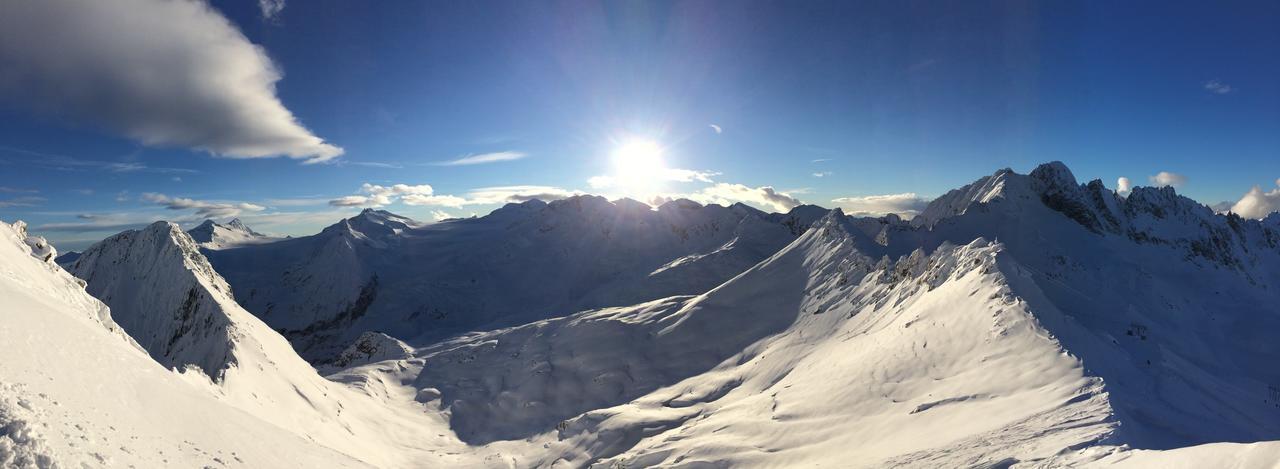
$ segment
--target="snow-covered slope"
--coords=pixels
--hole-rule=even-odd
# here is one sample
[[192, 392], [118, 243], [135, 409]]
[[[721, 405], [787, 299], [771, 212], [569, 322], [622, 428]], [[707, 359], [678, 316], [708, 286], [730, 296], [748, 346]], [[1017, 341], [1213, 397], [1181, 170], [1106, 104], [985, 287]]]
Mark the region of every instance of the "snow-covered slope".
[[32, 248], [41, 243], [27, 236], [20, 221], [14, 225], [0, 223], [0, 342], [4, 357], [0, 362], [0, 467], [366, 467], [361, 463], [281, 429], [226, 403], [157, 364], [116, 326], [107, 307], [87, 294], [79, 281], [46, 260], [48, 252]]
[[158, 222], [142, 230], [124, 232], [92, 246], [69, 268], [87, 283], [87, 291], [110, 306], [117, 322], [163, 366], [185, 371], [188, 378], [233, 405], [282, 428], [375, 465], [403, 467], [434, 445], [420, 440], [431, 434], [430, 422], [419, 412], [387, 405], [375, 397], [325, 379], [296, 354], [284, 338], [235, 303], [229, 286], [212, 268], [189, 236], [172, 223]]
[[[1062, 164], [1052, 162], [1025, 176], [1004, 170], [938, 199], [912, 224], [833, 216], [773, 257], [702, 296], [671, 298], [632, 307], [607, 309], [459, 338], [422, 350], [425, 364], [414, 385], [449, 411], [453, 428], [468, 442], [529, 438], [552, 449], [528, 464], [675, 465], [1003, 466], [1018, 462], [1052, 465], [1162, 460], [1159, 452], [1132, 453], [1114, 445], [1161, 450], [1218, 442], [1248, 442], [1280, 439], [1279, 349], [1271, 343], [1280, 326], [1280, 235], [1268, 223], [1218, 215], [1168, 189], [1139, 188], [1123, 199], [1096, 182], [1080, 185]], [[1223, 452], [1206, 447], [1178, 451], [1204, 462]]]
[[196, 227], [186, 231], [202, 248], [213, 250], [239, 246], [271, 243], [280, 239], [256, 232], [243, 223], [240, 219], [236, 218], [225, 224], [220, 224], [208, 219]]
[[307, 358], [327, 362], [365, 331], [377, 331], [418, 344], [453, 333], [502, 325], [513, 325], [588, 308], [632, 304], [672, 295], [702, 293], [748, 268], [792, 241], [826, 210], [810, 206], [800, 207], [787, 214], [766, 214], [746, 206], [704, 206], [682, 199], [654, 209], [629, 199], [610, 202], [600, 197], [584, 196], [548, 203], [533, 201], [509, 205], [478, 219], [452, 220], [425, 226], [384, 211], [369, 210], [329, 227], [318, 235], [209, 253], [210, 260], [234, 287], [240, 303], [287, 336]]

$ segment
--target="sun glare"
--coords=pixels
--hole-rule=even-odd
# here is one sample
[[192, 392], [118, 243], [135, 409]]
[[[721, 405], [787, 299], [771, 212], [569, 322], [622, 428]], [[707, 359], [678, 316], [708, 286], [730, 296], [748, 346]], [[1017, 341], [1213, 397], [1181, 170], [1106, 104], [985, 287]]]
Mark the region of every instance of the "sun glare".
[[616, 149], [613, 154], [613, 160], [616, 180], [621, 186], [634, 191], [654, 188], [661, 183], [666, 168], [662, 158], [664, 149], [656, 143], [648, 140], [635, 140], [626, 143]]

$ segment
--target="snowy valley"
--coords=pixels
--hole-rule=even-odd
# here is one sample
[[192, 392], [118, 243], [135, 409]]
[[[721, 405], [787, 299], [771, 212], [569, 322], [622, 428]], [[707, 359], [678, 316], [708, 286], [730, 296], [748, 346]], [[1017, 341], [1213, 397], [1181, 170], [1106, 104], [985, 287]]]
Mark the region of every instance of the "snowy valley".
[[1080, 184], [1065, 165], [1054, 161], [1022, 175], [1006, 168], [936, 198], [916, 218], [857, 217], [807, 204], [782, 213], [677, 200], [657, 206], [587, 195], [509, 204], [485, 216], [425, 224], [382, 210], [367, 210], [310, 236], [283, 239], [261, 235], [236, 219], [224, 225], [210, 220], [188, 231], [166, 221], [113, 236], [67, 258], [20, 223], [0, 224], [0, 365], [0, 467], [1044, 467], [1278, 467], [1280, 446], [1280, 212], [1259, 220], [1219, 213], [1168, 188], [1137, 187], [1123, 197], [1097, 181]]

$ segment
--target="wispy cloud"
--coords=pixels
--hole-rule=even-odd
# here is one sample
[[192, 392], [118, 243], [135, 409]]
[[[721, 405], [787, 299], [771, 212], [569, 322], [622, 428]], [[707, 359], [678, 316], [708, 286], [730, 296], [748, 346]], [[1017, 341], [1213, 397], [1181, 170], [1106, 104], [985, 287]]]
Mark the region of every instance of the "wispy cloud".
[[523, 152], [507, 151], [499, 152], [471, 155], [466, 156], [453, 160], [435, 163], [436, 165], [445, 166], [457, 166], [483, 164], [517, 160], [529, 156]]
[[[105, 126], [147, 145], [188, 147], [235, 159], [282, 156], [316, 162], [337, 158], [344, 150], [321, 139], [304, 127], [276, 96], [276, 83], [284, 76], [263, 49], [249, 41], [227, 18], [203, 1], [123, 0], [108, 2], [86, 2], [70, 0], [9, 3], [0, 17], [0, 62], [0, 91], [31, 103], [34, 108]], [[284, 3], [266, 2], [275, 14]]]
[[1204, 84], [1204, 89], [1215, 94], [1227, 94], [1233, 91], [1232, 86], [1215, 79], [1209, 81]]
[[200, 172], [192, 169], [166, 167], [152, 167], [144, 163], [134, 161], [118, 162], [83, 159], [65, 155], [41, 152], [12, 147], [0, 146], [0, 154], [6, 154], [18, 156], [0, 160], [6, 162], [40, 168], [64, 171], [91, 171], [96, 170], [117, 173], [193, 174]]
[[882, 216], [888, 214], [896, 214], [905, 218], [911, 218], [919, 214], [928, 204], [928, 200], [912, 193], [877, 195], [835, 198], [831, 201], [849, 215], [858, 216]]
[[258, 0], [258, 4], [260, 12], [263, 18], [269, 20], [274, 20], [277, 16], [285, 7], [285, 0]]
[[819, 163], [831, 161], [831, 159], [829, 158], [820, 158], [816, 159], [813, 159], [809, 162], [814, 163]]
[[253, 212], [265, 210], [264, 206], [243, 202], [225, 202], [205, 201], [179, 197], [171, 197], [157, 193], [145, 193], [141, 195], [142, 200], [159, 205], [171, 210], [193, 210], [197, 216], [209, 218], [222, 218], [236, 216], [244, 212]]
[[1164, 186], [1180, 187], [1186, 183], [1188, 179], [1186, 176], [1177, 173], [1162, 171], [1157, 174], [1149, 177], [1149, 183], [1156, 187], [1166, 187]]
[[822, 171], [820, 172], [816, 172], [812, 173], [813, 178], [814, 177], [821, 178], [831, 176], [835, 173], [828, 171]]
[[709, 124], [709, 127], [717, 134], [721, 134], [723, 131], [722, 127], [718, 125], [714, 124]]
[[23, 196], [10, 199], [0, 199], [0, 208], [29, 207], [40, 205], [47, 201], [45, 198], [36, 196]]
[[0, 186], [0, 193], [37, 193], [40, 191], [33, 189], [18, 188], [5, 186]]

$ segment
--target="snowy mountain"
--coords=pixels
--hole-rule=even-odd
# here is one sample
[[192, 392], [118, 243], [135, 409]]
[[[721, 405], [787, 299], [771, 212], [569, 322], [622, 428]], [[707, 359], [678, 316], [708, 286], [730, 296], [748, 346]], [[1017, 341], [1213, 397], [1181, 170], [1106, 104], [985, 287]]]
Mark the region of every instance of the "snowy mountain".
[[[142, 230], [126, 231], [91, 246], [69, 269], [87, 284], [87, 292], [110, 306], [116, 321], [161, 365], [176, 370], [238, 408], [313, 441], [375, 465], [402, 465], [424, 449], [421, 443], [410, 443], [426, 431], [419, 413], [395, 409], [347, 387], [325, 379], [297, 355], [284, 338], [235, 303], [229, 286], [204, 258], [195, 241], [173, 223], [158, 222]], [[352, 438], [353, 433], [371, 437], [368, 441]]]
[[[425, 362], [413, 386], [436, 399], [460, 437], [475, 444], [523, 438], [550, 448], [528, 464], [773, 466], [782, 465], [920, 466], [924, 467], [1111, 464], [1140, 466], [1169, 458], [1159, 451], [1128, 452], [1128, 447], [1164, 450], [1218, 442], [1249, 442], [1280, 439], [1280, 372], [1273, 366], [1280, 354], [1270, 339], [1280, 327], [1280, 250], [1274, 225], [1217, 214], [1167, 189], [1140, 188], [1124, 199], [1092, 182], [1081, 186], [1061, 163], [1050, 163], [1025, 176], [1004, 170], [937, 199], [909, 226], [832, 215], [776, 255], [705, 294], [600, 310], [450, 340], [421, 350]], [[1253, 455], [1246, 467], [1266, 466], [1280, 443], [1246, 446], [1215, 444], [1173, 452], [1203, 463], [1237, 450]]]
[[243, 412], [157, 364], [114, 324], [109, 308], [86, 293], [82, 283], [49, 261], [41, 240], [27, 236], [22, 222], [11, 225], [0, 223], [0, 337], [5, 357], [0, 363], [0, 467], [164, 467], [168, 466], [361, 467], [365, 465]]
[[309, 359], [326, 362], [366, 331], [378, 331], [414, 343], [498, 324], [512, 325], [594, 307], [624, 305], [679, 294], [699, 294], [734, 276], [791, 242], [827, 210], [811, 206], [798, 207], [787, 214], [767, 214], [741, 204], [727, 207], [677, 200], [652, 210], [646, 205], [625, 199], [614, 202], [596, 196], [581, 196], [548, 203], [536, 200], [506, 206], [484, 217], [423, 225], [384, 211], [370, 210], [326, 228], [319, 235], [290, 239], [263, 246], [247, 246], [208, 253], [211, 261], [233, 286], [239, 302], [284, 335]]
[[246, 245], [263, 244], [273, 242], [280, 239], [256, 232], [243, 223], [240, 219], [236, 218], [225, 224], [219, 224], [210, 219], [186, 232], [203, 248], [214, 250]]
[[[1280, 310], [1280, 214], [1256, 221], [1217, 213], [1168, 189], [1136, 188], [1125, 198], [1094, 181], [1081, 185], [1062, 163], [1049, 163], [1023, 175], [1005, 169], [937, 198], [916, 219], [846, 217], [841, 211], [802, 206], [784, 215], [677, 200], [654, 210], [636, 203], [589, 197], [509, 205], [485, 217], [426, 225], [382, 211], [366, 211], [309, 237], [203, 252], [192, 238], [167, 222], [118, 235], [93, 246], [70, 266], [80, 283], [53, 264], [53, 247], [15, 227], [0, 224], [1, 343], [18, 345], [0, 367], [0, 390], [0, 461], [83, 461], [97, 453], [111, 463], [199, 465], [336, 467], [365, 464], [381, 467], [1166, 467], [1273, 467], [1280, 450], [1280, 349], [1274, 346]], [[268, 323], [311, 357], [326, 356], [322, 379]], [[85, 432], [106, 436], [106, 445], [71, 445]]]

